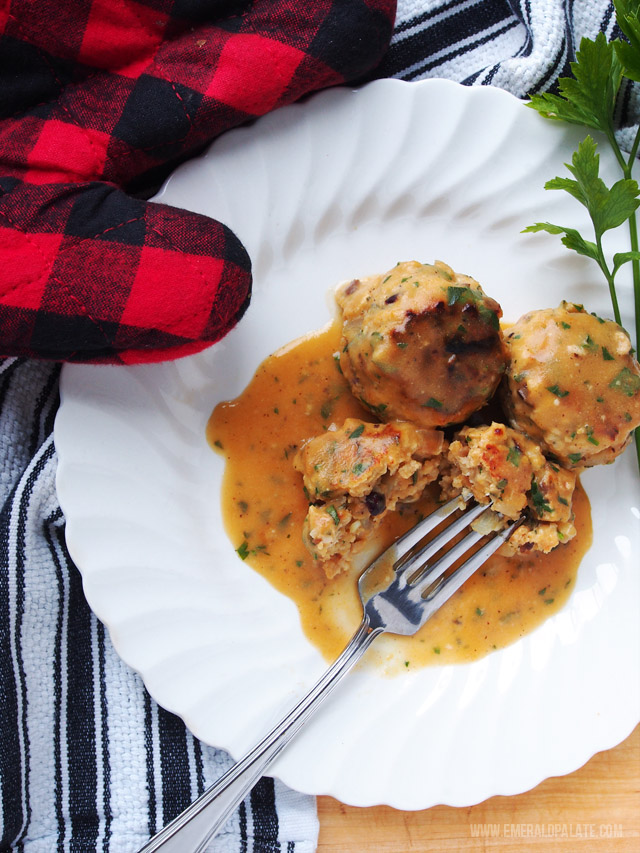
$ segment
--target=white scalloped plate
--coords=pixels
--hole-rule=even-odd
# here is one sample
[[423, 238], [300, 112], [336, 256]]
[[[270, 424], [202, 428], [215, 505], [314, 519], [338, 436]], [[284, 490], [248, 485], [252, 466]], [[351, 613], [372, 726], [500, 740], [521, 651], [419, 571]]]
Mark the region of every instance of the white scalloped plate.
[[[400, 259], [441, 260], [476, 277], [502, 304], [506, 319], [515, 319], [526, 309], [556, 305], [561, 298], [585, 302], [589, 309], [609, 315], [608, 296], [595, 268], [548, 235], [520, 235], [521, 228], [541, 218], [586, 227], [580, 208], [566, 194], [543, 191], [544, 181], [561, 173], [581, 134], [544, 121], [502, 90], [465, 88], [439, 80], [412, 84], [381, 80], [357, 90], [332, 89], [222, 136], [203, 157], [179, 168], [159, 195], [162, 201], [218, 217], [234, 229], [254, 259], [255, 291], [247, 316], [223, 342], [200, 355], [165, 364], [125, 368], [65, 366], [55, 437], [59, 456], [58, 485], [71, 553], [81, 571], [89, 603], [109, 629], [118, 652], [142, 677], [157, 702], [181, 716], [199, 738], [239, 756], [322, 671], [325, 663], [302, 634], [295, 606], [238, 559], [221, 525], [219, 494], [223, 462], [205, 444], [205, 423], [216, 402], [237, 396], [270, 351], [329, 320], [327, 292], [339, 280], [384, 270]], [[640, 487], [633, 455], [630, 451], [611, 468], [591, 471], [584, 478], [593, 509], [594, 542], [580, 569], [576, 588], [567, 606], [525, 639], [474, 664], [434, 667], [389, 678], [366, 666], [353, 673], [273, 767], [273, 773], [298, 791], [329, 794], [357, 806], [385, 803], [405, 810], [442, 803], [465, 807], [492, 795], [521, 793], [549, 776], [572, 772], [594, 754], [623, 740], [639, 720]], [[629, 317], [630, 289], [621, 299]]]

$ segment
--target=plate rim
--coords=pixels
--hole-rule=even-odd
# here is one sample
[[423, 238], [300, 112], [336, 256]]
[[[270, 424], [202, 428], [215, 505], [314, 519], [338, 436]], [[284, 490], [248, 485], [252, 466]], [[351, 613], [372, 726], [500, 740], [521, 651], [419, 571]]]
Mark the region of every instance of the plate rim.
[[[79, 369], [74, 365], [64, 365], [60, 384], [61, 396], [61, 405], [56, 417], [54, 431], [56, 446], [62, 449], [59, 453], [59, 463], [56, 478], [61, 505], [67, 519], [67, 539], [69, 550], [73, 557], [76, 549], [74, 542], [74, 525], [73, 510], [70, 518], [68, 512], [69, 504], [65, 480], [67, 476], [65, 455], [68, 451], [65, 447], [64, 431], [66, 427], [64, 421], [70, 400], [74, 396], [69, 390], [70, 377]], [[413, 82], [386, 79], [372, 82], [357, 88], [340, 87], [341, 91], [348, 91], [355, 96], [364, 91], [371, 91], [371, 87], [392, 89], [399, 87], [410, 87], [416, 91], [428, 89], [432, 91], [439, 87], [442, 91], [462, 90], [465, 98], [500, 98], [506, 103], [517, 104], [519, 108], [523, 105], [515, 96], [503, 90], [490, 87], [464, 87], [457, 83], [447, 80], [429, 80]], [[584, 756], [565, 761], [565, 767], [536, 775], [521, 791], [528, 790], [550, 776], [565, 775], [582, 766], [595, 753], [612, 747], [628, 736], [640, 718], [640, 714], [625, 732], [615, 732], [608, 741], [604, 737], [599, 746], [586, 748]], [[328, 92], [336, 93], [336, 88], [313, 94], [303, 101], [282, 108], [269, 116], [276, 116], [281, 113], [307, 109], [308, 104], [327, 97]], [[99, 618], [109, 627], [109, 615], [90, 592], [87, 596], [91, 607]], [[162, 202], [176, 176], [184, 167], [180, 167], [167, 181], [155, 199]], [[428, 807], [436, 802], [425, 805], [409, 806], [395, 803], [390, 795], [384, 802], [397, 808], [408, 810]], [[474, 802], [479, 802], [493, 795], [517, 793], [513, 791], [497, 790], [484, 794]], [[234, 134], [241, 134], [253, 128], [242, 128], [228, 131], [223, 137], [228, 139]], [[90, 368], [92, 372], [96, 370], [129, 370], [129, 368], [98, 366]], [[190, 163], [197, 162], [211, 155], [211, 149], [216, 147], [217, 140], [207, 151]], [[127, 663], [126, 657], [118, 650], [119, 642], [116, 631], [113, 637], [114, 647]], [[199, 728], [185, 716], [181, 714], [187, 725], [192, 730]], [[83, 577], [83, 585], [85, 585], [85, 572], [74, 556], [76, 563]], [[340, 795], [330, 792], [307, 790], [306, 793], [328, 793], [334, 796]], [[352, 801], [340, 796], [345, 803]], [[197, 359], [199, 356], [189, 356], [188, 359]], [[137, 670], [142, 676], [145, 681], [145, 673]], [[298, 790], [306, 790], [296, 784]], [[452, 805], [462, 805], [462, 803], [448, 803]], [[364, 805], [380, 804], [371, 802]], [[276, 117], [269, 121], [279, 121]], [[355, 801], [353, 805], [361, 805]]]

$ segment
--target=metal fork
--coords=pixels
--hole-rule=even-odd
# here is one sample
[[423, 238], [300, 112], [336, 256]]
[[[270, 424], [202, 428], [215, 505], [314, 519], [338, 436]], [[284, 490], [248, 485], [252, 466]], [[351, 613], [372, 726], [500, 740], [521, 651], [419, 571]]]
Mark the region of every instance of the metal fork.
[[[359, 578], [358, 589], [363, 606], [363, 617], [360, 625], [345, 649], [306, 695], [260, 742], [185, 810], [141, 848], [139, 853], [201, 853], [211, 839], [224, 825], [239, 804], [277, 756], [380, 634], [385, 633], [413, 635], [511, 535], [523, 518], [509, 524], [504, 530], [486, 537], [472, 529], [460, 536], [489, 506], [474, 504], [463, 513], [455, 513], [461, 506], [462, 498], [454, 498], [418, 523], [371, 563]], [[371, 575], [393, 562], [393, 577], [386, 587], [371, 593]], [[455, 566], [468, 553], [467, 559]]]

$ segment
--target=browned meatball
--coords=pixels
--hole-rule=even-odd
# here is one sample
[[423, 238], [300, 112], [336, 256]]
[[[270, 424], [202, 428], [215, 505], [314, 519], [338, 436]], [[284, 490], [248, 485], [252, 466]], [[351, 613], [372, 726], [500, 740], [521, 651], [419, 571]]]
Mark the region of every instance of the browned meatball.
[[458, 274], [441, 262], [430, 265], [412, 261], [399, 264], [388, 273], [347, 283], [338, 290], [337, 301], [342, 312], [343, 336], [340, 365], [356, 396], [382, 420], [407, 420], [423, 427], [438, 427], [462, 422], [492, 396], [504, 372], [506, 359], [499, 322], [502, 313], [499, 304], [484, 294], [479, 284], [470, 277]]
[[[517, 529], [511, 538], [509, 551], [521, 547], [529, 547], [546, 552], [576, 536], [571, 503], [576, 480], [574, 473], [547, 461], [536, 444], [523, 434], [504, 425], [495, 422], [488, 426], [463, 428], [451, 443], [447, 455], [449, 469], [442, 479], [443, 497], [447, 498], [460, 493], [470, 492], [479, 503], [493, 501], [492, 512], [508, 519], [516, 519], [526, 511], [529, 521]], [[504, 519], [491, 515], [487, 529], [504, 527]]]
[[533, 311], [524, 315], [507, 334], [506, 341], [510, 357], [505, 386], [504, 402], [512, 425], [525, 432], [541, 444], [545, 452], [567, 467], [583, 467], [612, 462], [625, 448], [635, 427], [640, 426], [640, 367], [633, 353], [628, 335], [619, 325], [586, 312], [582, 307], [564, 302], [557, 308]]
[[331, 577], [349, 567], [352, 556], [372, 528], [388, 511], [396, 508], [399, 503], [410, 503], [420, 497], [426, 485], [436, 479], [439, 469], [439, 459], [444, 447], [444, 437], [441, 431], [418, 429], [406, 422], [374, 424], [348, 418], [339, 429], [334, 424], [327, 431], [305, 443], [293, 459], [294, 467], [302, 473], [305, 491], [311, 504], [305, 521], [303, 534], [307, 547], [322, 564], [327, 576]]

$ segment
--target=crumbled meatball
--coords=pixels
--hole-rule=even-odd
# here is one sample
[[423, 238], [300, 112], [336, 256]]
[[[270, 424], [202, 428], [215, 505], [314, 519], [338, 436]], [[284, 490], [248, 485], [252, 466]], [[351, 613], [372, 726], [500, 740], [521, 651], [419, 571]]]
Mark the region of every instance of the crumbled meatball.
[[431, 265], [412, 261], [399, 264], [388, 273], [347, 283], [337, 290], [337, 302], [342, 312], [343, 335], [340, 365], [356, 397], [382, 420], [407, 420], [421, 427], [438, 427], [461, 423], [492, 396], [505, 370], [506, 356], [499, 321], [502, 313], [498, 302], [485, 295], [475, 279], [457, 274], [441, 261]]
[[528, 434], [541, 445], [545, 453], [566, 467], [585, 467], [612, 462], [626, 447], [635, 428], [640, 425], [640, 366], [634, 356], [628, 335], [619, 325], [586, 312], [582, 307], [564, 302], [557, 308], [533, 311], [524, 315], [507, 333], [506, 342], [510, 358], [504, 389], [504, 403], [511, 425]]
[[528, 547], [547, 552], [560, 543], [567, 541], [576, 535], [571, 504], [575, 483], [575, 474], [546, 460], [537, 444], [523, 434], [507, 426], [494, 422], [490, 426], [466, 427], [459, 431], [449, 446], [447, 454], [448, 467], [441, 481], [443, 498], [447, 499], [458, 494], [470, 494], [481, 504], [492, 501], [492, 515], [483, 519], [481, 532], [504, 527], [507, 519], [517, 520], [526, 510], [529, 519], [516, 530], [505, 550]]
[[306, 546], [315, 559], [319, 560], [327, 577], [332, 578], [351, 567], [351, 558], [373, 527], [373, 522], [362, 503], [349, 502], [352, 508], [349, 508], [347, 499], [342, 499], [339, 503], [310, 505], [303, 527], [303, 539]]
[[399, 504], [413, 502], [421, 496], [426, 485], [437, 479], [440, 459], [445, 445], [442, 431], [421, 429], [405, 422], [374, 424], [350, 418], [339, 428], [333, 424], [327, 431], [305, 443], [293, 458], [294, 467], [302, 474], [305, 491], [311, 504], [304, 525], [303, 536], [308, 549], [321, 561], [328, 578], [346, 569], [354, 552], [374, 526], [388, 511], [396, 509]]

